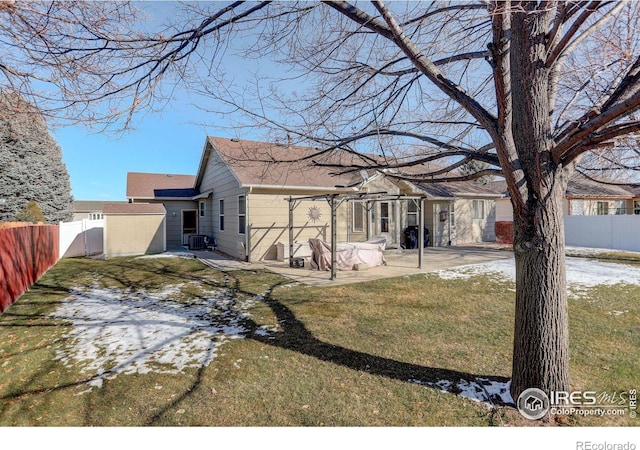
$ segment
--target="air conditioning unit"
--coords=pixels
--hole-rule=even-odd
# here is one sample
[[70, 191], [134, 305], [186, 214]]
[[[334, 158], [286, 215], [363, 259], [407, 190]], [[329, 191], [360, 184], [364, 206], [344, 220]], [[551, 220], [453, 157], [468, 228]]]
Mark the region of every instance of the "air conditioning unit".
[[188, 246], [189, 250], [206, 250], [207, 247], [205, 237], [204, 235], [190, 235], [189, 237]]

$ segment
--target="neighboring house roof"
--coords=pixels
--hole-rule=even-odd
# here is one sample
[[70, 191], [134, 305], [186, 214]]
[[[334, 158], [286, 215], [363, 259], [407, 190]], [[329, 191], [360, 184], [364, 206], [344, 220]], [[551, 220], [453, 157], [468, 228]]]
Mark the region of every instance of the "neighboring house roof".
[[166, 210], [162, 204], [158, 203], [149, 204], [149, 203], [113, 203], [109, 204], [105, 204], [103, 210], [104, 214], [165, 214]]
[[147, 199], [177, 197], [177, 198], [192, 197], [198, 193], [194, 190], [195, 176], [190, 175], [130, 172], [127, 175], [127, 181], [126, 198]]
[[74, 200], [73, 203], [74, 210], [76, 213], [87, 212], [93, 212], [102, 211], [105, 204], [108, 203], [126, 203], [128, 202], [106, 201], [94, 201], [78, 200]]
[[306, 188], [337, 188], [354, 186], [364, 180], [360, 172], [339, 174], [340, 168], [318, 166], [318, 164], [363, 164], [363, 160], [360, 156], [341, 150], [336, 150], [325, 152], [313, 148], [225, 138], [208, 137], [198, 173], [198, 183], [202, 178], [209, 156], [208, 151], [209, 145], [217, 152], [242, 186]]
[[505, 196], [506, 188], [505, 182], [496, 181], [484, 183], [480, 181], [457, 181], [455, 182], [423, 183], [415, 183], [418, 187], [427, 193], [430, 197], [446, 199], [452, 199], [458, 197], [468, 197], [499, 198]]
[[628, 189], [634, 197], [640, 197], [640, 184], [629, 185]]
[[632, 186], [628, 185], [625, 186], [602, 183], [587, 178], [579, 174], [575, 174], [569, 181], [566, 193], [568, 198], [606, 198], [629, 199], [633, 197]]

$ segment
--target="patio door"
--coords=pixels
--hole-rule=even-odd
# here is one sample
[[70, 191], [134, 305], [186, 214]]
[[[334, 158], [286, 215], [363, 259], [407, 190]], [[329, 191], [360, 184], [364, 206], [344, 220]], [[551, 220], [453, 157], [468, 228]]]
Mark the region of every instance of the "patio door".
[[183, 245], [189, 245], [189, 235], [197, 234], [197, 210], [182, 210], [182, 239]]
[[378, 207], [378, 219], [376, 225], [376, 235], [385, 237], [387, 240], [387, 247], [397, 245], [396, 238], [397, 233], [395, 216], [396, 214], [395, 202], [379, 202]]

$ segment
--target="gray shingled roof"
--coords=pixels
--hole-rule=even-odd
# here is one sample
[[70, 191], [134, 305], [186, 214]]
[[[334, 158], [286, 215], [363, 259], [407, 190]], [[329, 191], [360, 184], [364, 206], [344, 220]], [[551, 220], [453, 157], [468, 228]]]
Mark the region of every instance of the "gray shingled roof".
[[416, 183], [417, 186], [423, 190], [430, 196], [438, 198], [450, 198], [470, 196], [485, 197], [504, 197], [506, 194], [506, 184], [502, 181], [496, 181], [484, 183], [481, 181], [455, 181], [457, 182], [423, 183]]

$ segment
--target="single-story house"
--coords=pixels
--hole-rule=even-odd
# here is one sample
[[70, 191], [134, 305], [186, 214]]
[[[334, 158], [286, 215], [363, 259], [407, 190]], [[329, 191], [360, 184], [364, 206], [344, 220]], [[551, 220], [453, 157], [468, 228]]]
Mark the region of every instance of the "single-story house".
[[630, 185], [620, 185], [600, 183], [577, 174], [570, 179], [566, 193], [567, 200], [566, 205], [566, 215], [607, 215], [640, 214], [640, 190], [638, 186]]
[[[626, 215], [640, 215], [640, 185], [632, 184], [609, 184], [605, 182], [599, 182], [577, 173], [569, 180], [566, 192], [566, 196], [564, 204], [564, 216]], [[512, 231], [513, 213], [510, 198], [506, 195], [496, 200], [496, 233], [498, 242], [510, 243], [512, 239]]]
[[419, 225], [417, 197], [423, 199], [424, 224], [430, 235], [429, 246], [457, 245], [495, 240], [494, 230], [496, 201], [504, 195], [504, 185], [476, 181], [434, 184], [409, 182], [393, 176], [393, 171], [341, 171], [329, 165], [364, 163], [359, 155], [343, 151], [324, 152], [318, 149], [282, 144], [207, 136], [196, 175], [163, 174], [132, 172], [128, 174], [126, 196], [131, 204], [162, 204], [165, 210], [166, 248], [189, 245], [190, 236], [206, 236], [215, 242], [220, 251], [245, 260], [254, 261], [288, 257], [289, 223], [291, 213], [297, 251], [305, 252], [304, 247], [310, 238], [330, 241], [331, 209], [327, 196], [335, 196], [340, 204], [336, 209], [337, 240], [354, 242], [381, 237], [386, 238], [388, 249], [407, 245], [404, 231], [409, 227]]
[[426, 193], [429, 199], [426, 205], [425, 218], [425, 225], [430, 229], [434, 246], [457, 245], [482, 242], [495, 242], [496, 202], [505, 196], [505, 182], [495, 181], [488, 182], [478, 181], [464, 181], [432, 184], [426, 183], [417, 183], [417, 188]]

